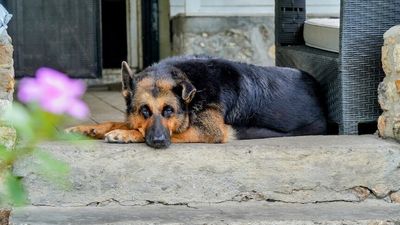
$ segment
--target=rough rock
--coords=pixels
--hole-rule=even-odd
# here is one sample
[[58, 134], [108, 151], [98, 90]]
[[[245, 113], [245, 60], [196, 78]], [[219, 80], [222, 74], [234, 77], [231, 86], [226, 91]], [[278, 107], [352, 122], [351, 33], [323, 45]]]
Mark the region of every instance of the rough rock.
[[0, 143], [6, 147], [6, 148], [11, 149], [13, 148], [16, 142], [17, 136], [15, 129], [13, 128], [2, 126], [0, 126]]
[[[11, 43], [11, 39], [6, 31], [0, 34], [0, 95], [0, 116], [7, 110], [10, 108], [13, 100], [14, 86], [14, 79], [13, 56], [13, 47]], [[9, 148], [13, 147], [15, 143], [16, 139], [16, 134], [14, 129], [8, 127], [4, 127], [0, 121], [0, 144], [4, 145]]]
[[[142, 144], [108, 144], [101, 141], [94, 141], [80, 145], [63, 142], [49, 143], [42, 145], [42, 149], [67, 162], [71, 165], [70, 185], [64, 189], [51, 184], [43, 179], [32, 169], [36, 161], [28, 159], [16, 165], [15, 172], [22, 177], [30, 193], [29, 197], [33, 205], [61, 206], [112, 205], [145, 205], [151, 203], [160, 203], [172, 205], [199, 203], [243, 202], [253, 200], [298, 203], [333, 202], [337, 201], [360, 202], [367, 198], [378, 198], [382, 201], [390, 201], [388, 194], [400, 190], [400, 145], [394, 142], [382, 140], [375, 136], [318, 136], [279, 138], [259, 140], [236, 141], [226, 144], [175, 144], [166, 150], [154, 150]], [[371, 195], [365, 196], [356, 191], [357, 187], [362, 187], [371, 191]]]
[[0, 225], [8, 225], [9, 223], [10, 210], [2, 209], [0, 209]]
[[229, 59], [269, 66], [275, 64], [274, 43], [274, 30], [273, 17], [269, 16], [257, 17], [193, 17], [177, 16], [172, 19], [173, 39], [173, 55], [192, 54], [202, 54], [213, 55]]
[[356, 203], [295, 204], [273, 203], [265, 203], [254, 202], [250, 203], [229, 203], [210, 205], [196, 205], [195, 207], [154, 205], [130, 207], [70, 207], [66, 208], [50, 207], [31, 207], [15, 210], [12, 213], [9, 224], [16, 225], [28, 224], [33, 225], [53, 225], [64, 224], [89, 225], [93, 224], [124, 225], [166, 224], [173, 225], [182, 225], [186, 224], [195, 225], [239, 225], [243, 224], [254, 225], [335, 225], [343, 224], [350, 225], [398, 225], [400, 221], [400, 206], [396, 204], [383, 204], [375, 202], [368, 202], [360, 204]]
[[380, 136], [386, 138], [393, 138], [400, 141], [400, 25], [390, 28], [384, 35], [384, 45], [382, 48], [382, 65], [385, 72], [386, 76], [380, 84], [378, 89], [379, 103], [383, 111], [383, 112], [378, 121], [378, 128]]
[[393, 203], [400, 203], [400, 192], [395, 192], [390, 194], [390, 198]]

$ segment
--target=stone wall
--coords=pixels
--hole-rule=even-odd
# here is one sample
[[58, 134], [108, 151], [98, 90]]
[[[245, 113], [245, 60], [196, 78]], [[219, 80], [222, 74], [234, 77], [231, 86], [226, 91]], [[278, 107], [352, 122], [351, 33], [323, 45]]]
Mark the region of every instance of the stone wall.
[[392, 138], [400, 140], [400, 24], [388, 30], [384, 35], [384, 45], [382, 48], [382, 65], [386, 75], [383, 81], [379, 86], [378, 90], [379, 98], [379, 103], [383, 111], [382, 115], [378, 118], [378, 128], [380, 136], [386, 138]]
[[[11, 106], [13, 100], [14, 86], [14, 78], [13, 55], [13, 49], [11, 37], [7, 34], [6, 30], [0, 33], [0, 116]], [[16, 142], [17, 135], [15, 130], [11, 127], [5, 126], [4, 121], [0, 121], [0, 144], [5, 146], [9, 149], [13, 148]], [[9, 218], [10, 210], [6, 208], [2, 207], [0, 210], [0, 225], [9, 224]]]
[[204, 54], [211, 55], [267, 66], [275, 64], [274, 27], [274, 20], [273, 16], [252, 17], [193, 17], [177, 16], [172, 19], [172, 30], [173, 44], [172, 49], [173, 55], [194, 54]]
[[[4, 32], [0, 34], [0, 115], [11, 106], [13, 100], [14, 86], [14, 78], [13, 55], [13, 48], [11, 39], [5, 30]], [[4, 144], [7, 148], [12, 148], [15, 143], [16, 138], [16, 134], [14, 129], [0, 124], [0, 144]]]

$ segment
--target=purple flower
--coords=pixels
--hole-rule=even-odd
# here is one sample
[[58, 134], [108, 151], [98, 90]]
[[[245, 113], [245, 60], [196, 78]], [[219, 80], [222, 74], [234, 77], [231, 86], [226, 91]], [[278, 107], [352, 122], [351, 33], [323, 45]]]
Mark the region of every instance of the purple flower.
[[82, 95], [84, 94], [86, 89], [85, 85], [82, 81], [71, 79], [62, 73], [52, 69], [43, 67], [37, 70], [35, 78], [25, 78], [20, 81], [18, 94], [18, 98], [21, 102], [28, 103], [33, 102], [38, 103], [40, 107], [46, 111], [56, 114], [61, 114], [66, 113], [78, 119], [83, 119], [87, 117], [89, 113], [89, 110], [87, 106], [81, 99]]

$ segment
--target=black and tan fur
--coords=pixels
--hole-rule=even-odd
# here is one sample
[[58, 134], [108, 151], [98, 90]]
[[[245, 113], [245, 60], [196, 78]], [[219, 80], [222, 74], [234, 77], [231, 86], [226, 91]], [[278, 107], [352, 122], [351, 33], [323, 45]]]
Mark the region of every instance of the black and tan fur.
[[164, 148], [169, 146], [171, 142], [176, 143], [202, 142], [209, 143], [224, 143], [233, 138], [241, 139], [323, 134], [326, 132], [326, 123], [324, 115], [317, 93], [317, 85], [314, 79], [306, 73], [294, 69], [274, 67], [264, 67], [205, 56], [188, 56], [170, 58], [152, 66], [137, 74], [133, 74], [126, 62], [122, 63], [123, 94], [127, 107], [126, 122], [109, 122], [97, 125], [79, 126], [66, 129], [69, 131], [82, 133], [92, 137], [120, 143], [145, 142], [149, 145], [156, 148]]

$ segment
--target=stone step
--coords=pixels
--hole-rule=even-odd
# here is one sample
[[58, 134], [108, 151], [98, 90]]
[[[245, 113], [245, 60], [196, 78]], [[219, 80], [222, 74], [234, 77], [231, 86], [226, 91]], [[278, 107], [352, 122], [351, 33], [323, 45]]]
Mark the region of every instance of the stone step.
[[357, 225], [398, 225], [400, 222], [400, 205], [374, 200], [370, 200], [362, 203], [348, 203], [344, 202], [309, 204], [297, 204], [261, 202], [233, 203], [214, 204], [210, 205], [176, 206], [155, 205], [139, 206], [90, 207], [31, 207], [15, 210], [11, 213], [10, 224], [15, 225], [56, 225], [60, 224], [89, 225], [101, 224], [116, 225], [134, 225], [161, 224], [179, 225], [183, 224], [220, 225], [240, 225], [244, 224], [253, 225], [281, 225], [285, 224], [294, 225], [302, 225], [325, 224], [334, 225], [338, 224]]
[[241, 141], [234, 141], [227, 144], [175, 144], [165, 150], [154, 150], [143, 144], [108, 144], [101, 141], [93, 141], [86, 143], [51, 142], [43, 145], [42, 149], [67, 162], [71, 165], [72, 170], [69, 179], [70, 185], [64, 189], [47, 182], [31, 169], [36, 161], [28, 160], [19, 163], [15, 168], [15, 172], [22, 177], [29, 191], [29, 197], [33, 206], [136, 206], [160, 203], [167, 205], [185, 205], [195, 203], [213, 204], [227, 202], [243, 202], [249, 200], [292, 203], [315, 203], [341, 201], [352, 202], [360, 202], [370, 198], [388, 202], [400, 202], [400, 156], [400, 145], [394, 142], [382, 140], [372, 135], [365, 136], [313, 136]]

